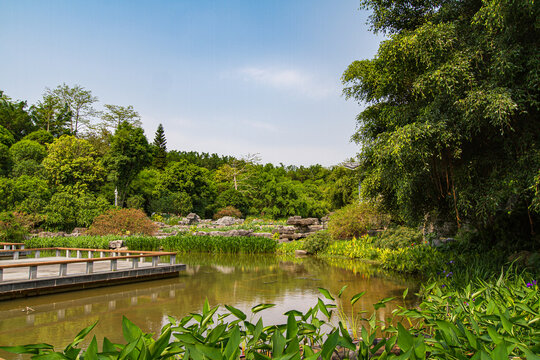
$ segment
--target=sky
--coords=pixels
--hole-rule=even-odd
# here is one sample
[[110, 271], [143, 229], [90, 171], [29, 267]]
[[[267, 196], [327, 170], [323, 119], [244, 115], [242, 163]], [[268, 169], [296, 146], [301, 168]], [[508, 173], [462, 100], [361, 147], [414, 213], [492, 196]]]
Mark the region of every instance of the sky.
[[164, 124], [168, 150], [208, 152], [240, 157], [259, 153], [263, 163], [332, 166], [356, 155], [359, 146], [349, 141], [356, 127], [355, 117], [364, 106], [342, 96], [341, 75], [353, 60], [373, 58], [383, 38], [368, 31], [367, 12], [359, 9], [359, 0], [213, 0], [134, 0], [126, 1], [92, 0], [0, 0], [0, 90], [15, 100], [27, 100], [31, 105], [41, 99], [46, 88], [54, 88], [63, 83], [82, 86], [99, 99], [98, 109], [105, 104], [132, 106], [141, 116], [146, 136], [152, 141], [158, 124]]

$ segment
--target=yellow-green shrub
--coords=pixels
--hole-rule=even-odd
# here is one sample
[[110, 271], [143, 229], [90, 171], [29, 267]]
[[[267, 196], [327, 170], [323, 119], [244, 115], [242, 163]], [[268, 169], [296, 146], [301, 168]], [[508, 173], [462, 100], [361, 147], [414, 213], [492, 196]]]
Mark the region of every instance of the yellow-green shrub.
[[389, 216], [381, 213], [370, 203], [363, 202], [348, 205], [332, 214], [329, 222], [328, 229], [333, 239], [350, 239], [354, 237], [359, 237], [367, 233], [368, 230], [373, 229], [379, 229], [388, 225], [389, 221]]

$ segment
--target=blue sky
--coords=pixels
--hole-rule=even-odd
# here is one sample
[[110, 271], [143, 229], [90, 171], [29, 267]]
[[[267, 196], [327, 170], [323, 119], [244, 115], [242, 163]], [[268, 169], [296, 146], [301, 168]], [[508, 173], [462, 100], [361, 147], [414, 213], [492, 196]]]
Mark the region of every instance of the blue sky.
[[40, 99], [46, 87], [53, 88], [62, 83], [83, 86], [99, 98], [99, 104], [132, 105], [141, 115], [146, 135], [151, 141], [159, 122], [164, 126], [169, 150], [200, 151], [238, 156], [259, 153], [265, 163], [301, 165], [321, 164], [329, 167], [357, 154], [358, 146], [348, 142], [355, 129], [355, 117], [361, 109], [360, 105], [341, 96], [341, 74], [353, 60], [373, 57], [382, 38], [368, 31], [367, 13], [359, 8], [359, 0], [290, 0], [212, 1], [208, 0], [126, 1], [0, 0], [0, 88], [10, 97], [34, 103]]

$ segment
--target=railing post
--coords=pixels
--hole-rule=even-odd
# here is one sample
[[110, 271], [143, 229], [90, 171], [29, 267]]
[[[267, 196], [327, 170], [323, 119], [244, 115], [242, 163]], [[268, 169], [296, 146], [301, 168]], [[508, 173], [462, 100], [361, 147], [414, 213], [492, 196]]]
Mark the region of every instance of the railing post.
[[152, 267], [157, 267], [159, 262], [159, 256], [153, 256], [152, 259]]
[[171, 255], [170, 258], [170, 265], [174, 265], [176, 261], [176, 255]]
[[[142, 263], [145, 261], [145, 257], [141, 257], [140, 260], [141, 264]], [[143, 255], [141, 252], [139, 255]]]
[[110, 270], [112, 271], [116, 271], [117, 269], [117, 259], [111, 259], [110, 266]]
[[30, 266], [29, 269], [29, 279], [36, 279], [37, 277], [37, 266]]
[[56, 249], [56, 257], [60, 257], [60, 250], [58, 249]]
[[3, 281], [3, 269], [0, 269], [0, 281]]
[[138, 266], [139, 258], [133, 258], [131, 259], [132, 261], [132, 269], [134, 269], [138, 268]]
[[61, 263], [60, 266], [59, 272], [59, 276], [61, 276], [62, 277], [67, 275], [67, 263]]
[[35, 258], [39, 258], [40, 256], [40, 251], [38, 250], [36, 250], [35, 254]]
[[19, 259], [19, 252], [17, 251], [16, 250], [13, 254], [13, 259], [15, 260]]
[[82, 253], [81, 250], [77, 250], [77, 258], [81, 258], [82, 257]]
[[66, 257], [69, 258], [70, 256], [70, 250], [66, 250]]
[[93, 272], [93, 261], [90, 261], [86, 263], [86, 274], [92, 274]]
[[104, 256], [104, 252], [102, 251], [100, 251], [100, 258], [103, 258]]
[[20, 249], [25, 249], [25, 245], [23, 243], [20, 247]]
[[88, 254], [88, 258], [93, 258], [93, 251], [90, 251], [89, 249]]

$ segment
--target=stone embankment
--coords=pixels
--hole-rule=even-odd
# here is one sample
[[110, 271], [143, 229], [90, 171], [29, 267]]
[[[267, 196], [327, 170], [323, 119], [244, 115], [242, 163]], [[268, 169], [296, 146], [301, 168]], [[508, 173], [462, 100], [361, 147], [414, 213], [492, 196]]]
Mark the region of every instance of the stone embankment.
[[[321, 219], [315, 218], [303, 218], [299, 216], [290, 217], [287, 221], [287, 225], [252, 224], [250, 229], [237, 229], [225, 230], [224, 227], [232, 227], [244, 225], [244, 219], [239, 219], [228, 216], [223, 217], [215, 221], [208, 219], [201, 219], [196, 213], [190, 213], [176, 225], [170, 226], [164, 223], [156, 222], [159, 228], [156, 238], [164, 238], [181, 233], [190, 232], [195, 235], [202, 236], [252, 236], [270, 238], [274, 238], [281, 242], [287, 242], [302, 239], [314, 233], [325, 229], [328, 221], [328, 216]], [[75, 228], [72, 233], [60, 232], [42, 232], [31, 235], [37, 237], [74, 237], [84, 235], [86, 228]], [[260, 229], [273, 227], [272, 232], [264, 232], [256, 231], [257, 226]]]

